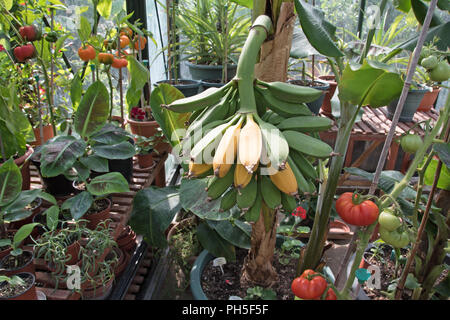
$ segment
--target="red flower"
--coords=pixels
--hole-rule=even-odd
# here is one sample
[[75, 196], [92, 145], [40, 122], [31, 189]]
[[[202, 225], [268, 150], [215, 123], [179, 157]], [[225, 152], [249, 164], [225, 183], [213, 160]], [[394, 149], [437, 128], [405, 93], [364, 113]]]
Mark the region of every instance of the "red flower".
[[306, 219], [306, 211], [303, 207], [299, 206], [299, 208], [298, 206], [294, 212], [292, 212], [292, 215], [295, 216], [302, 218], [300, 219]]
[[5, 50], [4, 46], [0, 44], [0, 52], [5, 51]]
[[131, 118], [134, 119], [141, 120], [145, 120], [146, 115], [145, 111], [138, 107], [133, 107], [130, 112]]

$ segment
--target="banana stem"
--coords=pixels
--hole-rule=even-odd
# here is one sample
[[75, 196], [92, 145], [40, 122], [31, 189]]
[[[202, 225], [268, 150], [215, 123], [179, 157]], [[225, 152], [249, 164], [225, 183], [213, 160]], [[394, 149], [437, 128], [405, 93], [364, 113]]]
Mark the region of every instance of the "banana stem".
[[271, 20], [268, 16], [262, 15], [257, 18], [252, 26], [248, 37], [245, 43], [238, 63], [236, 76], [235, 79], [238, 83], [238, 87], [240, 94], [240, 113], [249, 113], [256, 112], [256, 103], [254, 93], [254, 69], [261, 46], [268, 36], [272, 31], [272, 24]]

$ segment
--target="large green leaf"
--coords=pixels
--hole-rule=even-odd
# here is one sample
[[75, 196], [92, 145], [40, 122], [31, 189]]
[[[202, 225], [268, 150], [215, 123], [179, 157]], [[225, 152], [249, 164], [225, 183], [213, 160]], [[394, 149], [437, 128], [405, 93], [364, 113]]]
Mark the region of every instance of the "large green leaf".
[[88, 155], [90, 156], [80, 158], [79, 161], [85, 166], [91, 170], [97, 172], [109, 172], [109, 168], [108, 159], [94, 155]]
[[[428, 9], [428, 5], [423, 2], [424, 1], [418, 0], [411, 0], [411, 6], [413, 10], [415, 16], [420, 25], [423, 25]], [[440, 18], [436, 15], [436, 12], [434, 12], [430, 24], [430, 28], [437, 26], [443, 23]]]
[[336, 27], [324, 19], [324, 12], [302, 0], [294, 0], [296, 10], [298, 14], [301, 26], [310, 44], [321, 54], [330, 57], [340, 57], [344, 55], [339, 49], [334, 40], [334, 36], [336, 29]]
[[232, 212], [229, 210], [221, 212], [220, 209], [220, 198], [211, 201], [207, 200], [208, 196], [206, 190], [208, 178], [203, 179], [185, 179], [181, 180], [180, 193], [181, 204], [186, 211], [190, 211], [202, 219], [214, 220], [215, 221], [228, 220], [232, 216]]
[[152, 114], [171, 144], [175, 147], [176, 145], [180, 144], [182, 137], [179, 131], [185, 128], [185, 122], [189, 120], [190, 113], [178, 113], [165, 109], [161, 108], [161, 104], [167, 105], [178, 99], [184, 98], [184, 95], [176, 88], [168, 84], [160, 84], [152, 91], [151, 98], [151, 104]]
[[127, 55], [128, 63], [128, 68], [131, 79], [127, 90], [126, 97], [127, 103], [130, 109], [138, 104], [141, 97], [141, 91], [146, 83], [148, 82], [149, 78], [149, 72], [147, 68], [142, 64], [132, 55]]
[[394, 99], [399, 97], [403, 87], [403, 82], [400, 76], [393, 67], [376, 61], [371, 61], [366, 59], [362, 65], [354, 63], [347, 64], [340, 81], [339, 86], [339, 98], [344, 101], [348, 101], [355, 105], [369, 105], [374, 108], [384, 106], [388, 104]]
[[132, 137], [130, 133], [123, 129], [111, 123], [107, 123], [97, 132], [90, 137], [90, 140], [103, 144], [107, 144], [111, 145], [120, 143], [121, 142], [126, 141]]
[[70, 198], [63, 203], [61, 207], [62, 210], [70, 210], [72, 218], [76, 220], [80, 219], [89, 209], [92, 205], [94, 201], [93, 195], [86, 191], [84, 191]]
[[23, 240], [24, 240], [30, 235], [32, 231], [39, 223], [28, 223], [30, 224], [26, 224], [19, 228], [15, 234], [13, 240], [13, 244], [14, 248], [17, 248]]
[[108, 159], [126, 159], [130, 158], [135, 155], [136, 151], [133, 145], [127, 141], [124, 141], [117, 144], [112, 145], [106, 144], [94, 144], [92, 147], [95, 155]]
[[87, 184], [87, 190], [92, 194], [98, 196], [102, 196], [114, 193], [128, 192], [130, 191], [128, 183], [121, 173], [115, 172], [112, 172], [98, 176], [91, 180], [91, 182]]
[[293, 33], [292, 44], [291, 48], [290, 55], [293, 58], [300, 59], [305, 58], [311, 55], [316, 55], [318, 54], [317, 50], [312, 47], [302, 30], [299, 28], [295, 27]]
[[[443, 165], [441, 169], [440, 175], [439, 177], [437, 186], [439, 189], [450, 190], [450, 172], [447, 166]], [[427, 185], [431, 185], [433, 184], [437, 168], [438, 162], [438, 160], [434, 159], [432, 159], [425, 172], [425, 176], [424, 183]]]
[[180, 195], [176, 187], [171, 187], [159, 188], [151, 186], [151, 187], [138, 191], [133, 200], [133, 207], [129, 224], [136, 232], [143, 235], [150, 246], [162, 248], [167, 246], [167, 242], [165, 232], [174, 218], [175, 214], [181, 210]]
[[43, 146], [41, 153], [41, 174], [45, 177], [53, 177], [62, 174], [71, 168], [79, 156], [80, 158], [84, 153], [87, 146], [85, 142], [72, 136], [57, 136]]
[[76, 112], [74, 122], [74, 127], [77, 133], [84, 138], [89, 136], [104, 126], [109, 116], [109, 96], [108, 91], [104, 84], [100, 81], [96, 81], [88, 88], [81, 101]]
[[29, 210], [25, 210], [25, 207], [30, 204], [35, 200], [43, 193], [42, 189], [35, 189], [33, 190], [27, 190], [20, 192], [19, 196], [7, 206], [2, 209], [5, 215], [5, 219], [11, 222], [20, 220], [29, 216], [33, 213]]
[[82, 82], [79, 71], [77, 72], [71, 82], [70, 92], [70, 96], [72, 104], [73, 109], [76, 110], [81, 100], [82, 96]]
[[238, 220], [233, 223], [227, 220], [221, 221], [215, 221], [207, 220], [208, 226], [213, 229], [224, 239], [235, 246], [246, 249], [250, 249], [251, 244], [250, 241], [250, 235], [246, 232], [249, 230], [242, 228], [245, 228], [244, 222]]
[[205, 223], [201, 223], [197, 228], [197, 236], [199, 241], [203, 248], [207, 250], [212, 254], [217, 257], [224, 257], [228, 261], [236, 261], [235, 247], [227, 241], [220, 236], [216, 231], [212, 229]]
[[0, 166], [0, 208], [10, 203], [16, 199], [19, 195], [21, 191], [22, 185], [22, 179], [21, 172], [17, 165], [14, 162], [12, 158], [11, 158]]

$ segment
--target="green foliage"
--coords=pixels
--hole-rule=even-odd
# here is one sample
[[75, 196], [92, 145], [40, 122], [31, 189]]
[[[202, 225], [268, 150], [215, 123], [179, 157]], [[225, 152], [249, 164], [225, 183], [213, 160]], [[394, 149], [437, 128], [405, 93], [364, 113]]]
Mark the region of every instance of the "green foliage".
[[247, 294], [244, 298], [244, 300], [276, 300], [277, 298], [276, 294], [274, 290], [270, 288], [265, 288], [258, 286], [254, 287], [251, 287], [247, 289]]

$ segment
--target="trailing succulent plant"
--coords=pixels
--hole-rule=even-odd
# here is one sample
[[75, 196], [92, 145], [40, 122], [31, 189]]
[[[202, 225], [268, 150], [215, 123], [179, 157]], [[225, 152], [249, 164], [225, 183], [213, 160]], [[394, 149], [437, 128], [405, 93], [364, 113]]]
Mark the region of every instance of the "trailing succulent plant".
[[[314, 101], [323, 93], [316, 89], [279, 82], [268, 83], [254, 78], [254, 68], [260, 46], [267, 36], [271, 25], [267, 16], [261, 16], [255, 21], [240, 57], [236, 77], [221, 88], [210, 88], [195, 96], [177, 100], [163, 107], [175, 112], [182, 113], [191, 112], [186, 137], [183, 141], [183, 151], [189, 150], [189, 177], [204, 177], [214, 174], [209, 181], [207, 192], [210, 199], [217, 199], [223, 195], [221, 199], [221, 210], [227, 210], [236, 205], [245, 213], [247, 220], [255, 221], [259, 218], [262, 202], [272, 209], [283, 208], [291, 213], [297, 207], [295, 198], [302, 194], [310, 195], [316, 192], [317, 172], [311, 163], [317, 158], [325, 159], [333, 155], [331, 147], [318, 138], [317, 132], [329, 129], [333, 123], [330, 119], [313, 115], [305, 103]], [[213, 150], [215, 155], [210, 156]]]

